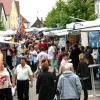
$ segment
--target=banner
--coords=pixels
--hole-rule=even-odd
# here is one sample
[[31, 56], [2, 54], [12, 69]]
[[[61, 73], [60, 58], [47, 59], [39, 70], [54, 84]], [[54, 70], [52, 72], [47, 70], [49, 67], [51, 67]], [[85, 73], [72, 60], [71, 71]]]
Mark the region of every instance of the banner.
[[100, 47], [100, 32], [98, 31], [94, 31], [96, 32], [89, 32], [88, 34], [89, 46], [93, 48], [97, 48]]
[[88, 46], [88, 33], [86, 32], [81, 32], [81, 45], [85, 47]]

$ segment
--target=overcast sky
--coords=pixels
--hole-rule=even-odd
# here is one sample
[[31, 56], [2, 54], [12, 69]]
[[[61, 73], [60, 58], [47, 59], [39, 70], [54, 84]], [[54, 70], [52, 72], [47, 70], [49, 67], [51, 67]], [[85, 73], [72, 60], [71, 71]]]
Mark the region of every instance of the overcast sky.
[[20, 11], [23, 16], [29, 21], [33, 23], [34, 23], [35, 19], [36, 21], [37, 15], [40, 19], [42, 16], [44, 20], [50, 10], [55, 6], [56, 0], [19, 0], [20, 2]]

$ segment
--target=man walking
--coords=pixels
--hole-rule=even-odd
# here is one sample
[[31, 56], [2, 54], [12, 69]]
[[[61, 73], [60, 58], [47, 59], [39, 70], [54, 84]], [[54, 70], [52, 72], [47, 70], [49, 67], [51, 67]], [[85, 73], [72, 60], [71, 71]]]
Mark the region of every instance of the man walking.
[[32, 72], [30, 66], [25, 63], [26, 61], [26, 59], [25, 58], [21, 58], [21, 60], [20, 64], [16, 67], [13, 80], [13, 88], [16, 84], [16, 80], [17, 82], [17, 90], [18, 100], [29, 100], [29, 78], [31, 82], [31, 87], [33, 83], [32, 78]]

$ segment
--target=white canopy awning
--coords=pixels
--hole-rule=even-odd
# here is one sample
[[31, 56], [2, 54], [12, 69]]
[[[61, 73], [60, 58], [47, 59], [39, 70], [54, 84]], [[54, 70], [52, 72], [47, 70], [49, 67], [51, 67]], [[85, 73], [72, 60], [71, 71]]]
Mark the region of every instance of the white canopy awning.
[[24, 30], [27, 32], [32, 32], [40, 30], [38, 29], [40, 28], [32, 27]]
[[55, 30], [47, 32], [44, 32], [44, 36], [45, 35], [51, 36], [49, 35], [56, 36], [54, 35], [59, 36], [67, 35], [69, 33], [67, 29], [62, 29], [60, 30]]
[[70, 30], [74, 30], [87, 31], [93, 31], [100, 30], [100, 18], [97, 19], [93, 21], [80, 22], [76, 22], [72, 23], [66, 25], [66, 28]]
[[3, 36], [14, 35], [16, 34], [16, 31], [10, 30], [6, 30], [8, 31], [0, 31], [0, 36]]
[[68, 35], [68, 32], [61, 32], [63, 33], [60, 33], [54, 34], [58, 36]]
[[10, 37], [4, 37], [0, 36], [0, 43], [4, 43], [11, 44], [21, 44], [25, 43], [25, 40], [19, 42], [15, 42], [11, 40], [14, 38]]
[[88, 28], [80, 29], [81, 32], [87, 32], [90, 31], [88, 32], [93, 31], [100, 31], [100, 26], [98, 27], [94, 27]]

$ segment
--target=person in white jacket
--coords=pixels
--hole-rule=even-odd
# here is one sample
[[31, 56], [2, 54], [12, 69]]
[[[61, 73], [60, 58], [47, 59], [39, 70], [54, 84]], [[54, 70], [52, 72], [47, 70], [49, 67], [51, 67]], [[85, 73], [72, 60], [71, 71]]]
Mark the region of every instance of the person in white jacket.
[[66, 64], [63, 68], [63, 72], [59, 78], [57, 88], [58, 92], [60, 96], [60, 100], [79, 100], [80, 98], [81, 93], [82, 89], [81, 83], [79, 78], [76, 74], [71, 71], [71, 67], [69, 65], [69, 68]]

